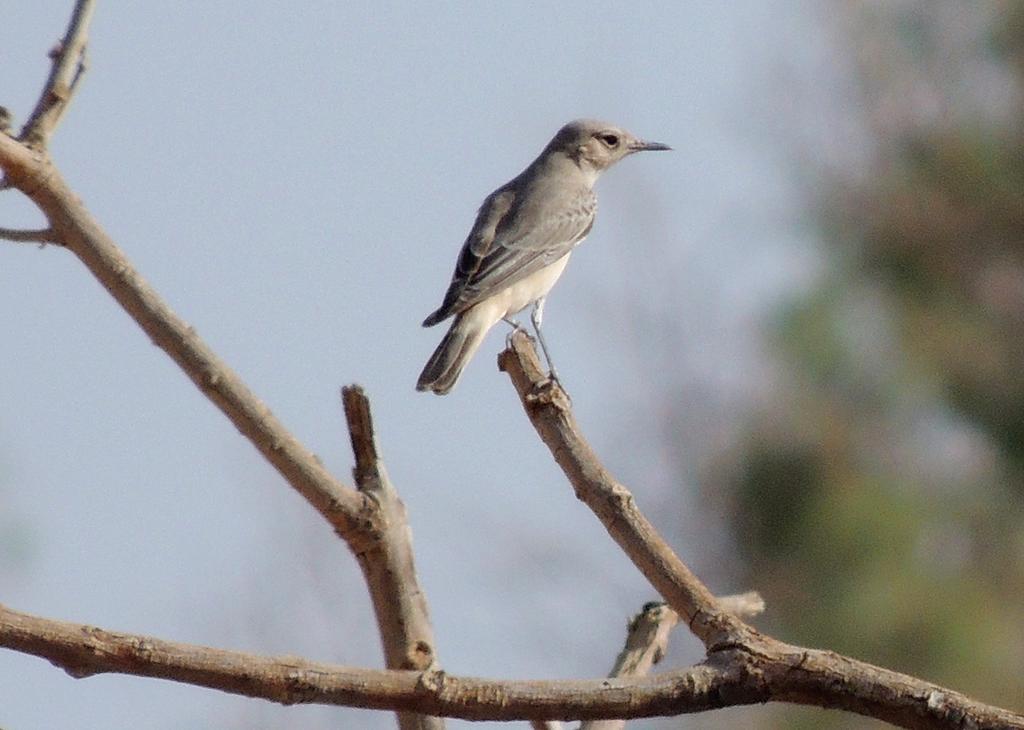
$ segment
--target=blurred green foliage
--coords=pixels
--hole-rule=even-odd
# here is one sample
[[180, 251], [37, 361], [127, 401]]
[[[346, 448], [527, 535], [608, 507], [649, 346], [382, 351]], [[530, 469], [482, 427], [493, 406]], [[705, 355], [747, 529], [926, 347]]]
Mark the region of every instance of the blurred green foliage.
[[[731, 527], [748, 574], [742, 579], [763, 592], [768, 606], [766, 629], [789, 641], [828, 648], [945, 684], [986, 701], [1024, 711], [1024, 361], [1024, 2], [858, 4], [846, 29], [850, 48], [871, 49], [860, 60], [861, 95], [873, 145], [866, 168], [855, 174], [829, 170], [814, 197], [829, 272], [817, 290], [786, 307], [775, 324], [773, 346], [785, 371], [776, 399], [750, 421], [739, 444], [716, 463], [705, 481]], [[876, 727], [876, 723], [845, 714], [780, 710], [772, 715], [775, 727]]]

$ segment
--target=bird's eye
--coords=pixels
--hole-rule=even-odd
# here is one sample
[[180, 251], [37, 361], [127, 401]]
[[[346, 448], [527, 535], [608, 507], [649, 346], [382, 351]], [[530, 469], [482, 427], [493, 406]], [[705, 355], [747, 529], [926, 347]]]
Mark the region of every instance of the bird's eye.
[[607, 145], [610, 147], [614, 147], [618, 145], [619, 141], [619, 137], [617, 135], [608, 133], [600, 135], [600, 139]]

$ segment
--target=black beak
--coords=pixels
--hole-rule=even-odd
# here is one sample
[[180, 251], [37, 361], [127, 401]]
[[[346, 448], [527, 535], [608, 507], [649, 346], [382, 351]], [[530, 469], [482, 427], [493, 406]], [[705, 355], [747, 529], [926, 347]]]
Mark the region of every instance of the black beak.
[[663, 143], [638, 140], [631, 145], [631, 150], [635, 152], [638, 151], [667, 151], [673, 149], [668, 145]]

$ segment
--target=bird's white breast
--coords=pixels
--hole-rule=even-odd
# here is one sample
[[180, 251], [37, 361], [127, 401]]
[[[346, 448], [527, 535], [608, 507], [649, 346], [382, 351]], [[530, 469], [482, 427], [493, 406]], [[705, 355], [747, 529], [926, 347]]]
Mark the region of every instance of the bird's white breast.
[[547, 295], [563, 272], [571, 254], [570, 252], [554, 262], [475, 305], [472, 309], [474, 318], [479, 317], [488, 321], [492, 324], [503, 318], [516, 314], [539, 299]]

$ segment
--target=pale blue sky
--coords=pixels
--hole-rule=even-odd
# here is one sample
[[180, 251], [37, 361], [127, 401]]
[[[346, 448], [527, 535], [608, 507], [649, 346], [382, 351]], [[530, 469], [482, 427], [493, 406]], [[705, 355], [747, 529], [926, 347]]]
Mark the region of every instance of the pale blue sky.
[[[493, 365], [504, 335], [492, 333], [453, 394], [442, 399], [413, 391], [414, 379], [443, 332], [418, 325], [440, 302], [459, 248], [482, 196], [523, 169], [564, 121], [581, 116], [601, 117], [677, 150], [630, 159], [601, 179], [598, 222], [548, 302], [545, 329], [581, 423], [608, 464], [646, 506], [677, 505], [652, 516], [669, 534], [685, 532], [676, 482], [663, 471], [665, 446], [647, 434], [665, 384], [705, 395], [716, 412], [738, 409], [761, 386], [757, 334], [768, 307], [813, 272], [813, 242], [801, 215], [793, 126], [841, 137], [842, 62], [821, 31], [822, 3], [708, 2], [685, 3], [411, 4], [99, 3], [91, 34], [90, 69], [53, 144], [53, 157], [77, 192], [146, 278], [334, 472], [347, 480], [351, 463], [337, 392], [343, 383], [361, 382], [372, 398], [383, 455], [410, 512], [419, 567], [433, 612], [441, 662], [452, 673], [523, 677], [603, 675], [618, 649], [626, 618], [655, 595], [576, 499], [525, 419], [506, 377]], [[346, 549], [66, 251], [0, 243], [0, 517], [1, 601], [19, 610], [169, 639], [379, 667], [380, 653], [361, 578]], [[332, 709], [285, 708], [164, 682], [113, 676], [77, 681], [38, 659], [0, 652], [0, 728], [392, 727], [391, 716]], [[0, 29], [0, 102], [23, 121], [47, 72], [46, 52], [65, 27], [71, 2], [22, 3]], [[10, 191], [0, 196], [0, 226], [40, 223]], [[698, 540], [673, 540], [687, 561], [713, 577], [716, 568]], [[676, 666], [697, 656], [693, 642], [680, 633], [668, 661]], [[639, 325], [659, 317], [677, 322], [673, 333]], [[813, 104], [821, 119], [797, 118]]]

